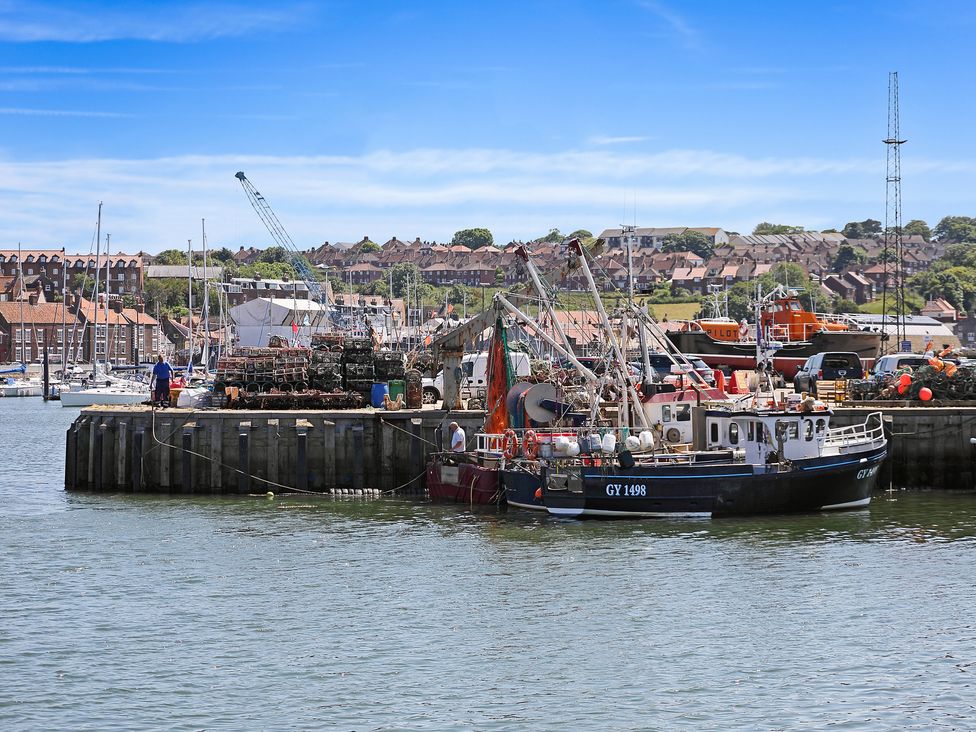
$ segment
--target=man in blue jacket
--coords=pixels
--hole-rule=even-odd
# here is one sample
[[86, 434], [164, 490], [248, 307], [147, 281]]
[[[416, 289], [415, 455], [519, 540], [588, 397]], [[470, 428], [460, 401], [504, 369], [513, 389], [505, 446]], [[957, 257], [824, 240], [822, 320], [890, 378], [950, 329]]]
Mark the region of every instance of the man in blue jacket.
[[153, 368], [151, 381], [155, 384], [154, 403], [163, 406], [169, 406], [170, 396], [170, 380], [175, 372], [168, 362], [165, 361], [162, 354], [158, 354], [156, 363]]

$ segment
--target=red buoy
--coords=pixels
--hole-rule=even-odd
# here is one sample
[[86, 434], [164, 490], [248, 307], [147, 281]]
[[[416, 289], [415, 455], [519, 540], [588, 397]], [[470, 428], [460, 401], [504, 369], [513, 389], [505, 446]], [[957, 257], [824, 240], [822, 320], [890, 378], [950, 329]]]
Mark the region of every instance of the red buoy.
[[912, 379], [910, 374], [906, 373], [902, 373], [899, 378], [898, 382], [900, 386], [901, 385], [907, 386], [911, 384]]
[[922, 387], [919, 392], [919, 398], [923, 401], [929, 401], [932, 399], [933, 395], [932, 391], [926, 387]]

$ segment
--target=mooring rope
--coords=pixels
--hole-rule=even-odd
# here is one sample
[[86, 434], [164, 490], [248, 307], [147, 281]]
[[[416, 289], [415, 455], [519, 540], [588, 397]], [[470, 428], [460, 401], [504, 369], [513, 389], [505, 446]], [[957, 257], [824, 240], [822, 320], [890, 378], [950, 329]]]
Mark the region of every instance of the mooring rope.
[[[152, 405], [151, 433], [153, 440], [159, 445], [174, 450], [185, 452], [236, 473], [288, 492], [319, 496], [327, 495], [319, 491], [311, 491], [279, 483], [216, 460], [210, 456], [192, 450], [181, 446], [173, 445], [168, 443], [169, 438], [182, 429], [182, 425], [175, 428], [167, 435], [164, 440], [160, 440], [156, 434], [155, 423], [157, 409], [156, 404]], [[426, 468], [422, 473], [407, 482], [387, 490], [379, 491], [380, 495], [388, 495], [399, 491], [421, 479], [426, 474]], [[144, 472], [145, 466], [145, 456], [154, 449], [155, 445], [147, 450], [141, 457], [141, 464]]]

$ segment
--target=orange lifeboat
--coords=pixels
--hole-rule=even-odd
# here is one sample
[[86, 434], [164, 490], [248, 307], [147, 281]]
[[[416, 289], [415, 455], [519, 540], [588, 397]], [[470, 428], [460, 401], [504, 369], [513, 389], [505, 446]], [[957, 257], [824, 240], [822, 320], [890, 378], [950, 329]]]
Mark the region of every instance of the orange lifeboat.
[[821, 319], [815, 314], [805, 309], [796, 297], [775, 299], [772, 305], [762, 314], [762, 324], [765, 331], [770, 333], [774, 339], [786, 341], [807, 341], [815, 334], [822, 331], [847, 331], [852, 329], [846, 323]]

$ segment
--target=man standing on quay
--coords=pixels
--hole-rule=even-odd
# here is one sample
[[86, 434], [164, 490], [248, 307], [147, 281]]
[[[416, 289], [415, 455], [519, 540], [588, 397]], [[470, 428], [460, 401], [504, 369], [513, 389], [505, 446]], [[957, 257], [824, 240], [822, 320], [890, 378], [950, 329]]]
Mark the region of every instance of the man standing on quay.
[[155, 390], [153, 399], [154, 403], [160, 406], [169, 406], [170, 394], [170, 380], [174, 373], [172, 368], [169, 363], [165, 361], [162, 354], [158, 354], [156, 363], [153, 368], [152, 375], [152, 381], [155, 385]]

